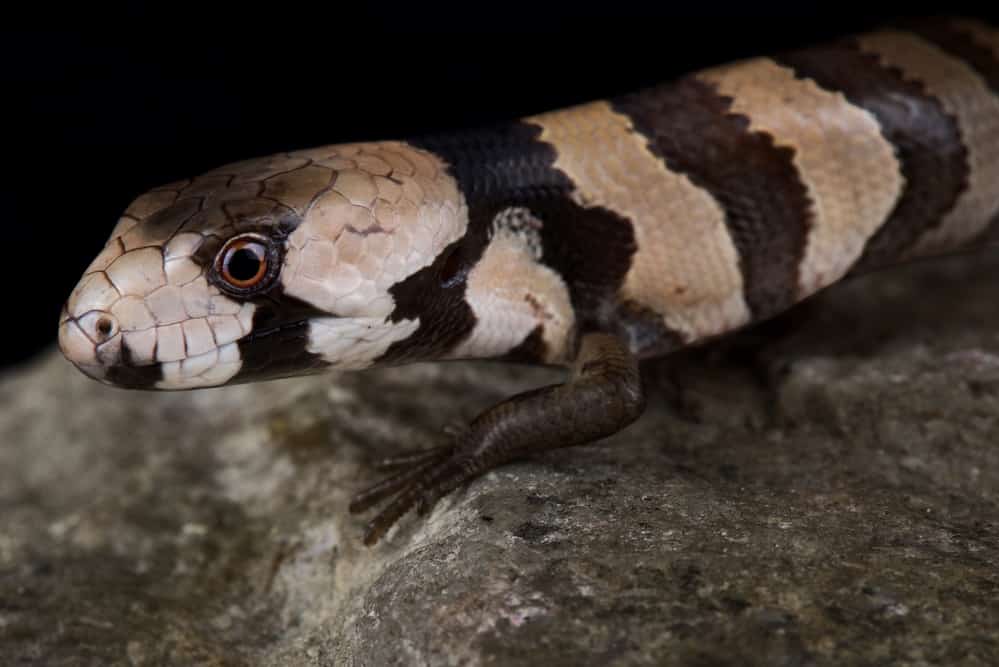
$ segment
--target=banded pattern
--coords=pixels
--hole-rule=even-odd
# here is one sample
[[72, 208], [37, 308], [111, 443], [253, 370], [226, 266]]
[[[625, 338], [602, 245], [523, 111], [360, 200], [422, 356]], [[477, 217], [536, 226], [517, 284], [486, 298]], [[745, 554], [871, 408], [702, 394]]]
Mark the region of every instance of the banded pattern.
[[880, 266], [900, 258], [922, 233], [936, 225], [953, 206], [966, 185], [968, 174], [966, 154], [955, 119], [946, 112], [939, 100], [926, 93], [924, 84], [907, 79], [898, 70], [884, 66], [876, 53], [864, 53], [855, 40], [846, 43], [786, 55], [783, 59], [800, 74], [813, 80], [826, 89], [842, 91], [851, 103], [868, 110], [876, 117], [885, 140], [894, 146], [906, 184], [893, 211], [867, 242], [860, 264], [865, 267]]
[[648, 325], [631, 337], [638, 355], [659, 354], [681, 344], [706, 339], [773, 315], [849, 274], [959, 247], [978, 238], [999, 215], [999, 65], [997, 32], [976, 23], [924, 23], [913, 32], [885, 31], [772, 58], [758, 58], [708, 70], [669, 84], [609, 102], [599, 102], [525, 119], [543, 129], [540, 139], [556, 151], [555, 165], [573, 184], [568, 196], [581, 207], [599, 206], [616, 213], [633, 228], [638, 247], [613, 309], [620, 324], [639, 311], [644, 322], [659, 318], [660, 332], [650, 336]]
[[798, 300], [841, 278], [862, 253], [866, 242], [891, 212], [904, 186], [892, 145], [881, 137], [877, 120], [870, 112], [849, 103], [842, 94], [821, 89], [813, 80], [798, 78], [793, 70], [768, 59], [756, 59], [737, 65], [710, 70], [698, 77], [714, 86], [719, 94], [731, 100], [731, 112], [749, 119], [749, 131], [770, 136], [777, 145], [793, 151], [793, 161], [798, 177], [805, 186], [810, 204], [808, 218], [796, 221], [798, 225], [808, 225], [804, 251], [798, 259], [800, 266], [794, 299]]
[[[640, 357], [659, 355], [772, 316], [849, 274], [959, 247], [981, 236], [999, 216], [999, 34], [985, 25], [958, 20], [915, 24], [908, 30], [887, 30], [795, 52], [716, 67], [643, 92], [535, 116], [504, 125], [413, 140], [324, 147], [238, 163], [144, 194], [129, 207], [68, 303], [61, 330], [64, 348], [91, 373], [125, 385], [172, 388], [424, 359], [486, 357], [570, 364], [580, 335], [592, 330], [614, 332]], [[282, 248], [280, 279], [276, 288], [250, 298], [235, 298], [212, 283], [210, 266], [226, 239], [248, 230], [260, 230]]]
[[[316, 148], [238, 163], [144, 194], [131, 205], [68, 302], [62, 328], [63, 347], [89, 372], [123, 384], [172, 388], [424, 359], [483, 357], [570, 364], [580, 335], [590, 331], [613, 331], [639, 356], [656, 356], [772, 316], [848, 274], [962, 246], [982, 235], [999, 216], [999, 34], [975, 22], [956, 20], [882, 31], [819, 47], [716, 67], [643, 92], [531, 117], [501, 126], [413, 140]], [[280, 281], [264, 294], [235, 298], [212, 280], [211, 265], [225, 240], [248, 230], [258, 230], [280, 247]]]
[[616, 102], [615, 107], [632, 118], [639, 132], [647, 138], [651, 149], [661, 156], [667, 168], [688, 176], [692, 182], [709, 193], [725, 213], [724, 220], [739, 257], [739, 269], [743, 277], [743, 294], [753, 319], [761, 319], [779, 313], [794, 303], [800, 263], [812, 214], [806, 190], [793, 164], [793, 151], [775, 144], [771, 136], [750, 130], [748, 118], [732, 112], [730, 99], [723, 96], [710, 84], [696, 77], [690, 77], [677, 83], [630, 96]]
[[[564, 112], [556, 112], [526, 119], [543, 130], [538, 139], [555, 147], [558, 156], [553, 165], [570, 179], [575, 188], [569, 195], [579, 207], [599, 206], [616, 211], [633, 225], [638, 250], [619, 293], [622, 301], [641, 302], [654, 313], [660, 313], [665, 327], [687, 340], [695, 340], [721, 322], [733, 329], [748, 322], [751, 316], [743, 296], [742, 274], [738, 269], [738, 252], [725, 226], [724, 211], [709, 192], [698, 187], [686, 175], [669, 170], [637, 132], [628, 116], [613, 109], [608, 102], [597, 102]], [[693, 247], [701, 249], [695, 254], [688, 250]], [[670, 225], [659, 224], [663, 220], [673, 221]], [[660, 341], [651, 340], [653, 350]]]
[[617, 432], [639, 416], [645, 404], [637, 361], [768, 319], [849, 274], [965, 247], [999, 226], [999, 32], [971, 21], [944, 21], [878, 32], [819, 47], [717, 67], [635, 94], [534, 116], [499, 126], [412, 140], [331, 146], [246, 161], [150, 192], [133, 202], [67, 302], [60, 325], [60, 346], [81, 371], [106, 382], [137, 388], [180, 389], [382, 364], [461, 358], [485, 358], [571, 366], [570, 381], [517, 395], [481, 414], [444, 446], [402, 460], [408, 469], [356, 496], [353, 511], [393, 498], [370, 525], [366, 540], [372, 543], [414, 504], [429, 508], [437, 497], [495, 466], [530, 453], [582, 443]]
[[[634, 231], [626, 218], [602, 205], [584, 205], [570, 196], [574, 182], [555, 165], [558, 148], [540, 140], [541, 128], [529, 122], [519, 122], [410, 142], [441, 157], [457, 181], [469, 204], [469, 233], [455, 253], [455, 271], [473, 278], [464, 298], [480, 316], [492, 311], [493, 318], [460, 317], [471, 340], [463, 343], [448, 338], [431, 346], [416, 344], [416, 353], [443, 356], [501, 357], [522, 347], [538, 327], [544, 345], [534, 349], [542, 355], [531, 360], [548, 363], [570, 363], [575, 350], [575, 336], [579, 331], [616, 326], [612, 305], [635, 252]], [[522, 248], [515, 265], [506, 267], [506, 273], [479, 271], [476, 277], [470, 272], [481, 257], [491, 258], [488, 246], [510, 243], [508, 235], [494, 233], [513, 212], [526, 216], [536, 223], [529, 245], [536, 246], [533, 250]], [[511, 287], [510, 274], [532, 274], [539, 280], [526, 289], [521, 289], [499, 309], [486, 304]], [[508, 313], [526, 314], [521, 304], [528, 303], [535, 328], [521, 325], [496, 341], [495, 329], [509, 327]], [[416, 308], [439, 308], [440, 298], [413, 299]], [[403, 354], [412, 354], [412, 342], [400, 341], [391, 361]], [[485, 348], [476, 347], [475, 341], [490, 341]], [[570, 239], [588, 240], [584, 243], [565, 242]], [[446, 315], [454, 321], [454, 307]]]
[[912, 256], [922, 256], [946, 251], [980, 235], [999, 213], [999, 114], [999, 41], [993, 36], [992, 48], [987, 48], [985, 31], [970, 24], [925, 24], [918, 27], [915, 35], [898, 32], [884, 32], [859, 39], [862, 48], [880, 53], [884, 62], [925, 83], [927, 91], [940, 100], [942, 105], [957, 122], [966, 152], [969, 170], [968, 187], [937, 227], [922, 235], [911, 252]]

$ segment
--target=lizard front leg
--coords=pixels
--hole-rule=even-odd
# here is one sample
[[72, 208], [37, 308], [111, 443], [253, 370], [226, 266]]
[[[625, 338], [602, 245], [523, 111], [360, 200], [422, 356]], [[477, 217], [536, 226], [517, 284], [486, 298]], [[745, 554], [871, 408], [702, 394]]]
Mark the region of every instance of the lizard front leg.
[[516, 395], [482, 413], [464, 429], [454, 435], [451, 444], [429, 450], [424, 454], [408, 455], [388, 464], [394, 467], [403, 467], [402, 472], [356, 495], [350, 507], [351, 513], [361, 512], [390, 497], [392, 501], [368, 524], [364, 544], [373, 545], [407, 512], [416, 505], [421, 514], [430, 509], [439, 498], [463, 484], [505, 463], [547, 450], [584, 444], [615, 433], [634, 421], [643, 413], [645, 402], [637, 360], [618, 337], [603, 332], [583, 335], [569, 381], [563, 384], [547, 386]]

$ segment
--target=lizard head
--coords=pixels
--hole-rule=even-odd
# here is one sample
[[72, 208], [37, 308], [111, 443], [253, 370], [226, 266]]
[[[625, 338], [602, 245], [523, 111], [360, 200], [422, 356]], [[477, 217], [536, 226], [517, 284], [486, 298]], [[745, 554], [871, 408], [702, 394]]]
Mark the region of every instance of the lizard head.
[[400, 285], [441, 262], [435, 261], [466, 232], [467, 212], [454, 181], [438, 158], [402, 143], [388, 142], [327, 147], [227, 165], [194, 179], [154, 189], [135, 200], [121, 218], [102, 252], [94, 259], [65, 304], [60, 318], [59, 343], [64, 355], [87, 375], [106, 383], [130, 388], [184, 389], [312, 373], [327, 368], [362, 368], [383, 359], [393, 345], [403, 345], [419, 326], [419, 319], [404, 316], [395, 297]]

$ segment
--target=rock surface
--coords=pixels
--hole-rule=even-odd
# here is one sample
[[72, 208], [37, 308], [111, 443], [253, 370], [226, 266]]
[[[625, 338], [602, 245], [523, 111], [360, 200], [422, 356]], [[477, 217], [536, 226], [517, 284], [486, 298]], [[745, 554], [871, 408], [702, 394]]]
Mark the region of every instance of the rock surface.
[[441, 502], [427, 522], [409, 519], [373, 550], [359, 544], [364, 520], [346, 514], [349, 495], [378, 477], [368, 463], [374, 457], [434, 443], [441, 424], [559, 375], [552, 372], [484, 364], [427, 365], [178, 394], [129, 393], [97, 386], [52, 353], [0, 381], [0, 660], [5, 665], [652, 665], [997, 664], [999, 655], [999, 261], [983, 255], [927, 264], [860, 279], [820, 296], [812, 316], [772, 358], [787, 370], [768, 391], [732, 354], [707, 364], [703, 354], [685, 354], [667, 366], [695, 420], [680, 417], [663, 394], [653, 393], [649, 412], [639, 423], [605, 442], [505, 467]]

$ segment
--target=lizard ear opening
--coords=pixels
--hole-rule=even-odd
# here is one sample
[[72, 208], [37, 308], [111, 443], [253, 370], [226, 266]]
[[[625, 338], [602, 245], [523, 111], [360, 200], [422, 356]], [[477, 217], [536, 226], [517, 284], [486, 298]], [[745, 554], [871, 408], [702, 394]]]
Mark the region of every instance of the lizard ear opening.
[[448, 254], [441, 267], [440, 276], [441, 287], [451, 287], [464, 280], [468, 272], [468, 268], [462, 258], [457, 246], [447, 250]]

